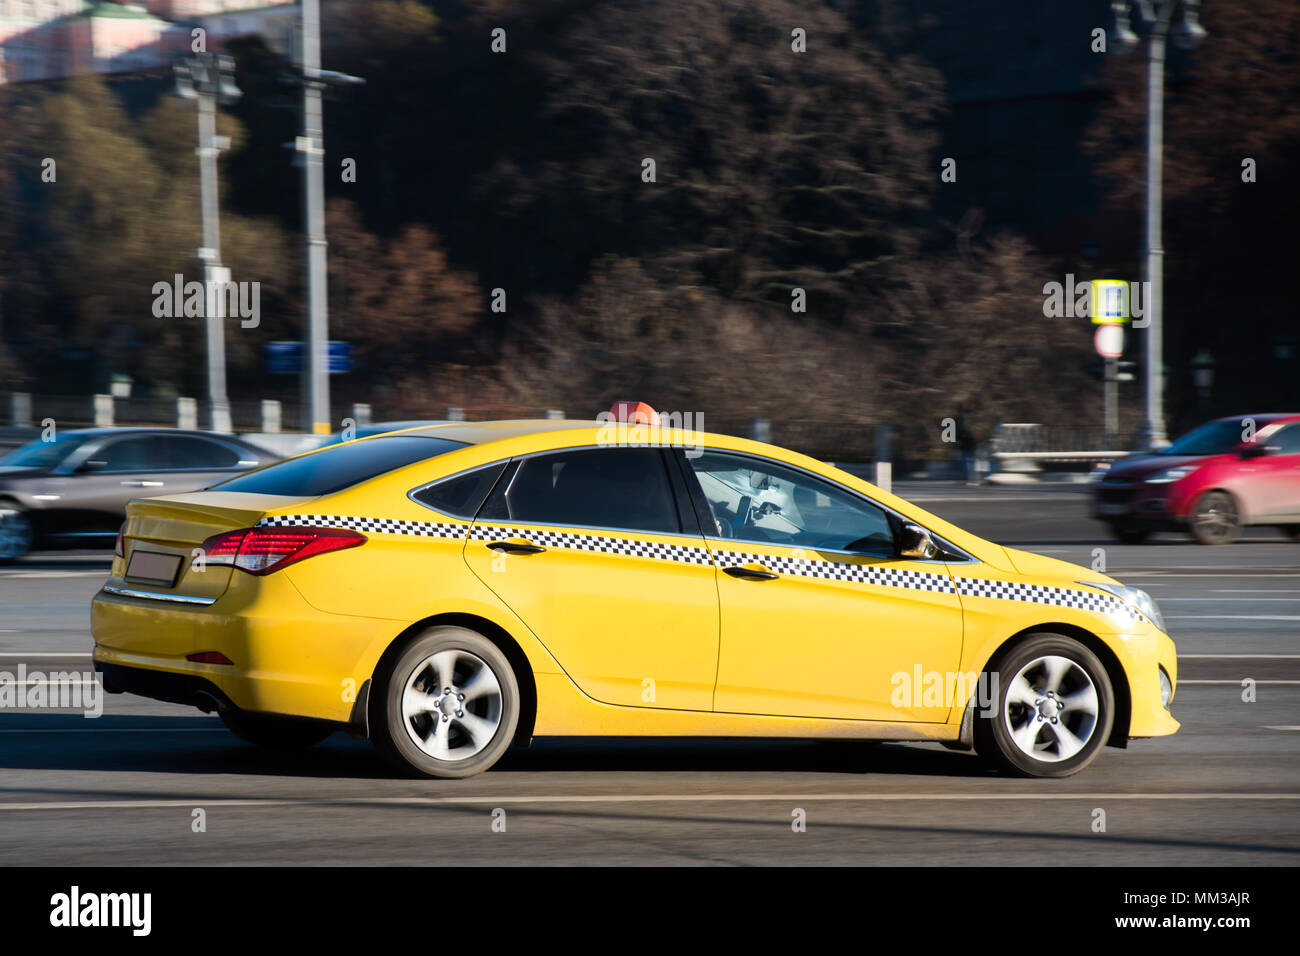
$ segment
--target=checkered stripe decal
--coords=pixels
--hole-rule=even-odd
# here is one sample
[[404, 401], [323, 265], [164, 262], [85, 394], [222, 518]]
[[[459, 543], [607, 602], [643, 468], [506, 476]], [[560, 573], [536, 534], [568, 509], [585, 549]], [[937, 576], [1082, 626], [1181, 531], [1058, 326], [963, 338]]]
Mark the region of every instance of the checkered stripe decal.
[[719, 566], [732, 566], [753, 563], [761, 564], [772, 571], [785, 574], [855, 582], [883, 586], [952, 593], [955, 589], [947, 573], [933, 573], [807, 558], [796, 558], [766, 554], [725, 551], [718, 551]]
[[346, 528], [363, 532], [450, 538], [465, 538], [469, 524], [440, 523], [366, 517], [316, 514], [296, 514], [294, 515], [272, 516], [263, 518], [257, 525], [272, 527], [317, 526]]
[[956, 577], [956, 593], [967, 596], [991, 598], [1078, 608], [1083, 610], [1112, 615], [1119, 614], [1142, 620], [1144, 616], [1116, 597], [1105, 593], [992, 580]]
[[1143, 620], [1144, 616], [1117, 598], [1104, 593], [1013, 582], [963, 577], [950, 578], [946, 573], [917, 571], [800, 557], [722, 550], [711, 554], [707, 548], [593, 534], [541, 530], [525, 527], [476, 525], [319, 514], [302, 514], [265, 517], [258, 526], [324, 526], [349, 528], [363, 532], [481, 540], [507, 539], [522, 536], [544, 547], [597, 552], [700, 565], [730, 566], [757, 563], [776, 573], [874, 585], [1077, 608], [1082, 610]]
[[477, 540], [496, 540], [524, 536], [534, 543], [547, 547], [581, 550], [704, 565], [711, 564], [710, 555], [706, 548], [682, 545], [666, 544], [653, 541], [608, 537], [595, 535], [545, 531], [528, 528], [501, 526], [474, 526], [470, 536]]

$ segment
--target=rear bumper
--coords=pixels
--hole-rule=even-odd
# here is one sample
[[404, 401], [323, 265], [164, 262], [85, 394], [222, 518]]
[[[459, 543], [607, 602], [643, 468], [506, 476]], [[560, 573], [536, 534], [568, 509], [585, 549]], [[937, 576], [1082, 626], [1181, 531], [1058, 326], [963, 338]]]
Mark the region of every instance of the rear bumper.
[[209, 713], [225, 707], [235, 706], [217, 685], [205, 677], [195, 674], [185, 674], [124, 665], [96, 659], [94, 663], [95, 671], [102, 675], [105, 690], [110, 693], [127, 693], [156, 700], [195, 707]]
[[[382, 652], [403, 628], [401, 622], [324, 613], [309, 605], [286, 578], [271, 582], [245, 575], [210, 606], [180, 604], [103, 591], [96, 595], [91, 606], [91, 627], [95, 642], [93, 658], [110, 689], [211, 710], [215, 704], [252, 712], [310, 718], [342, 724], [354, 723], [356, 703]], [[189, 654], [213, 651], [222, 653], [233, 666], [187, 660]]]

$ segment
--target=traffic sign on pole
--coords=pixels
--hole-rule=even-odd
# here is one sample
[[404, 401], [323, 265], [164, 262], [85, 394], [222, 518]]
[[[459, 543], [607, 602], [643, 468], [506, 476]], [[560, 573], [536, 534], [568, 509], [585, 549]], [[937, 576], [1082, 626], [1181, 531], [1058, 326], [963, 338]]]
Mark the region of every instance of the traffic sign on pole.
[[1117, 359], [1123, 354], [1124, 338], [1123, 325], [1106, 324], [1098, 327], [1094, 336], [1094, 346], [1098, 354], [1104, 358], [1111, 359]]

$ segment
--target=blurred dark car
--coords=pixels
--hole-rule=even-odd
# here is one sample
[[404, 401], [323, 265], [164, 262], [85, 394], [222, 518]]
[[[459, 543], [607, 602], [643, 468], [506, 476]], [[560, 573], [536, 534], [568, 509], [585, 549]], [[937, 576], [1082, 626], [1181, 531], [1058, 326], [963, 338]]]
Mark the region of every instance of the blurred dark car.
[[1109, 525], [1114, 535], [1123, 543], [1139, 543], [1155, 530], [1185, 530], [1205, 545], [1231, 542], [1245, 525], [1273, 525], [1292, 538], [1300, 540], [1300, 414], [1271, 413], [1218, 419], [1200, 426], [1157, 453], [1126, 457], [1110, 467], [1094, 487], [1093, 516]]
[[343, 431], [333, 433], [327, 440], [323, 442], [321, 447], [342, 443], [347, 440], [355, 440], [404, 429], [449, 424], [454, 424], [448, 420], [411, 420], [373, 423], [357, 426], [353, 431], [350, 437], [346, 437]]
[[276, 460], [278, 456], [234, 436], [176, 429], [101, 428], [59, 432], [53, 441], [34, 440], [0, 457], [0, 561], [10, 561], [35, 548], [111, 546], [125, 516], [126, 502], [138, 498], [195, 491], [244, 470]]

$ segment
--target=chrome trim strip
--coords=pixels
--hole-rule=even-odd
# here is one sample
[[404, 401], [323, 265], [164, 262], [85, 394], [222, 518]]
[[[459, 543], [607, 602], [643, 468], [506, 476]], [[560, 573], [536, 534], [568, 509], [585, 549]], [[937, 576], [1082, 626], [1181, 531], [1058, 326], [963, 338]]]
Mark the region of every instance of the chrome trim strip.
[[164, 602], [196, 606], [209, 606], [215, 603], [218, 598], [208, 598], [144, 591], [105, 584], [102, 588], [102, 592], [125, 597], [145, 599]]

